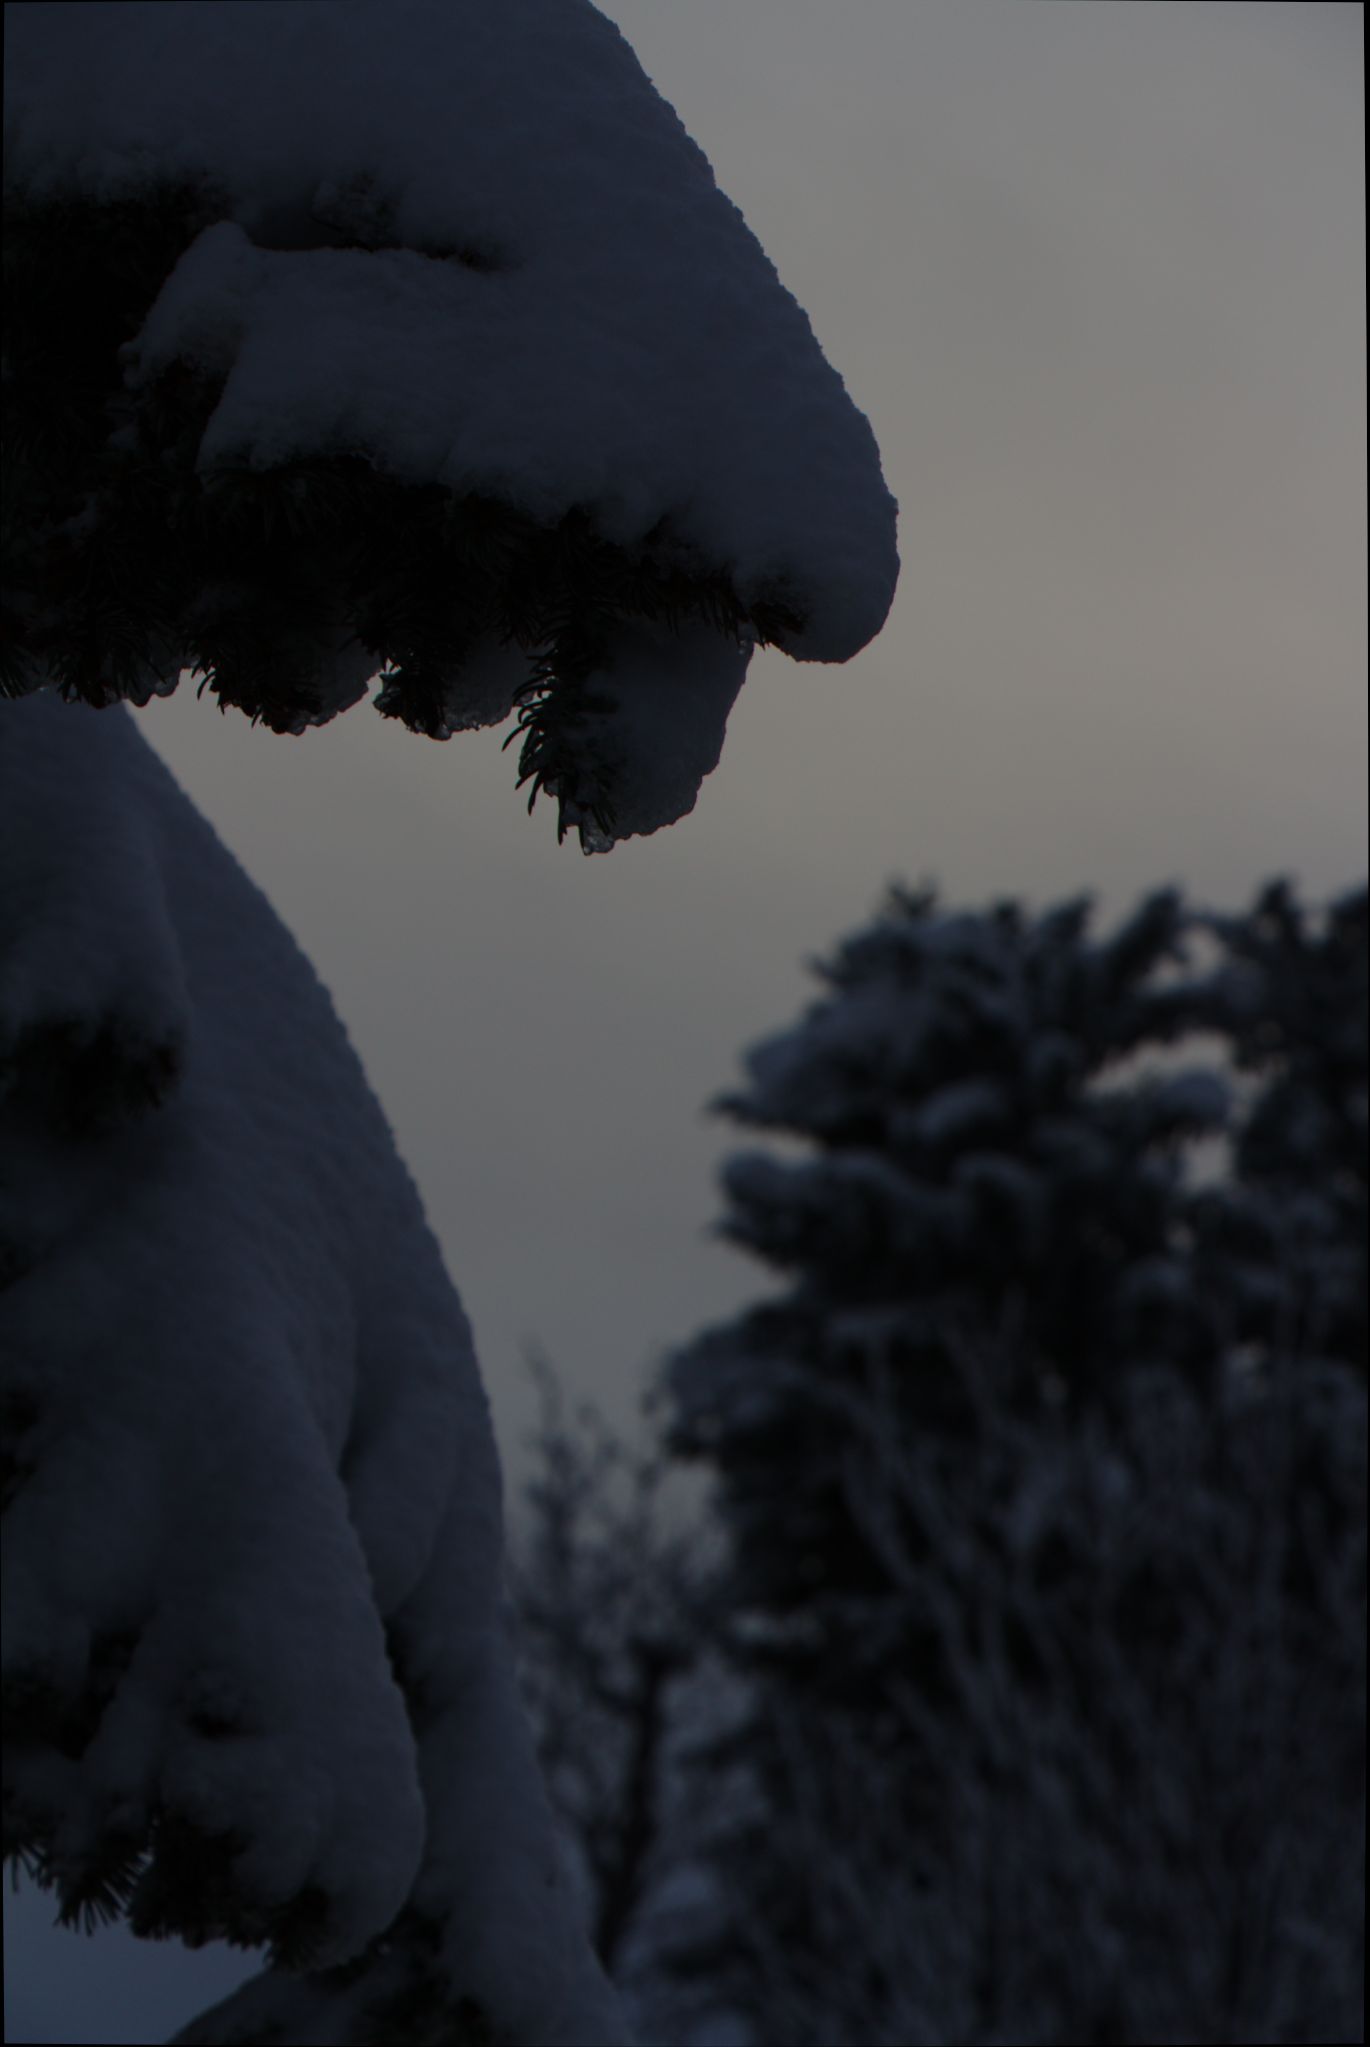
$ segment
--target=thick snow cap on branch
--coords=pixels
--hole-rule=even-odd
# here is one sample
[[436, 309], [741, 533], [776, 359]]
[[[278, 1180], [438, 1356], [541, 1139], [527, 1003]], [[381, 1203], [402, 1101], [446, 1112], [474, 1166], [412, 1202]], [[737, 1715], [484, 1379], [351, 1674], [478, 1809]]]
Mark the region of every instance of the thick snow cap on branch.
[[[316, 459], [344, 458], [407, 488], [427, 487], [583, 546], [576, 562], [554, 549], [537, 559], [503, 525], [494, 544], [521, 553], [517, 592], [505, 583], [449, 651], [449, 670], [498, 643], [551, 657], [551, 686], [573, 671], [601, 709], [600, 673], [617, 674], [608, 702], [639, 701], [626, 724], [659, 718], [672, 772], [639, 782], [637, 738], [609, 718], [582, 749], [563, 718], [524, 769], [563, 801], [563, 823], [580, 823], [607, 789], [598, 843], [652, 828], [690, 807], [758, 637], [803, 660], [845, 661], [881, 629], [896, 583], [895, 512], [869, 425], [820, 351], [806, 317], [617, 29], [584, 0], [330, 0], [330, 4], [120, 1], [13, 8], [7, 24], [5, 187], [30, 207], [75, 193], [107, 207], [177, 188], [205, 204], [122, 348], [123, 412], [108, 445], [130, 450], [146, 428], [150, 397], [174, 373], [202, 380], [210, 393], [198, 421], [192, 466], [202, 488]], [[441, 706], [383, 703], [436, 735], [505, 715], [522, 678], [516, 664], [500, 689], [450, 687]], [[694, 626], [704, 672], [697, 715], [643, 642], [643, 616]], [[364, 651], [304, 712], [246, 703], [274, 722], [312, 723], [355, 700], [383, 631], [351, 617]]]
[[501, 1480], [468, 1325], [385, 1122], [329, 1000], [287, 932], [118, 707], [100, 713], [42, 692], [0, 708], [0, 1390], [4, 1416], [4, 1845], [54, 1888], [71, 1919], [125, 1914], [137, 1932], [268, 1945], [279, 1963], [194, 2037], [337, 2041], [426, 2037], [415, 2005], [453, 2038], [464, 1999], [501, 2040], [598, 2043], [619, 2038], [617, 2017], [570, 1896], [517, 1694], [502, 1598]]

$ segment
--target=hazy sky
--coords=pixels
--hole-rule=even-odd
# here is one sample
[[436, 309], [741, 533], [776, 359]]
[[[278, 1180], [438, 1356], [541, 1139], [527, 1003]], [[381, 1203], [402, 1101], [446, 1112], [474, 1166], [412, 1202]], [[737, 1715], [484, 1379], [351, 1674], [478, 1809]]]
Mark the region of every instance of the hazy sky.
[[[763, 1290], [758, 1269], [708, 1239], [727, 1127], [702, 1114], [748, 1042], [787, 1023], [810, 995], [802, 964], [870, 914], [888, 880], [932, 878], [961, 906], [1011, 892], [1038, 902], [1093, 886], [1107, 914], [1166, 879], [1227, 905], [1284, 871], [1318, 899], [1366, 872], [1365, 263], [1362, 10], [1350, 5], [1077, 4], [1067, 0], [610, 0], [605, 7], [715, 166], [874, 426], [899, 508], [903, 580], [886, 633], [842, 669], [758, 656], [695, 812], [671, 830], [592, 860], [557, 842], [549, 805], [527, 818], [499, 732], [428, 743], [360, 707], [321, 732], [282, 739], [183, 690], [143, 714], [143, 728], [280, 911], [332, 990], [415, 1173], [472, 1319], [512, 1480], [531, 1407], [519, 1355], [538, 1342], [574, 1384], [624, 1421], [659, 1354]], [[33, 1938], [47, 1911], [6, 1903], [10, 2040], [140, 2041], [159, 2036], [218, 1992], [222, 1965], [112, 1938]]]

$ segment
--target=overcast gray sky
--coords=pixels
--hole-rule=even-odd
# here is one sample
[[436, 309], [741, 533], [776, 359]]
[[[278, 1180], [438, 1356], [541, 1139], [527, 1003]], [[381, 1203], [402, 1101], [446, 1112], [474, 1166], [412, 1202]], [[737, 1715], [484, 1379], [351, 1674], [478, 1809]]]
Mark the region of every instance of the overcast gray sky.
[[[415, 1174], [471, 1315], [512, 1480], [531, 1413], [520, 1350], [540, 1343], [572, 1383], [626, 1421], [659, 1354], [763, 1290], [760, 1272], [708, 1238], [727, 1129], [702, 1113], [748, 1042], [788, 1022], [810, 995], [802, 963], [869, 915], [888, 880], [934, 878], [957, 905], [1097, 889], [1106, 915], [1165, 879], [1231, 905], [1279, 870], [1319, 899], [1366, 872], [1365, 284], [1363, 30], [1360, 7], [992, 0], [611, 0], [604, 6], [708, 155], [874, 426], [899, 506], [903, 580], [886, 633], [855, 662], [831, 670], [758, 656], [695, 812], [671, 830], [591, 860], [556, 842], [550, 806], [527, 818], [499, 732], [429, 744], [361, 707], [319, 733], [281, 739], [182, 691], [143, 714], [143, 728], [290, 925], [335, 996]], [[10, 2040], [140, 2041], [164, 2035], [225, 1982], [220, 1959], [32, 1933], [50, 1911], [6, 1902]]]

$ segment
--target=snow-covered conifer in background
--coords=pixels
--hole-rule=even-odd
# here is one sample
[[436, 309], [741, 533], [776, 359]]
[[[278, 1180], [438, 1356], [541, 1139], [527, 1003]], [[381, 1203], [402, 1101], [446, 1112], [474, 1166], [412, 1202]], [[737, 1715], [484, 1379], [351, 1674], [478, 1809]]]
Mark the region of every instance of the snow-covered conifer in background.
[[[879, 1590], [882, 1575], [850, 1513], [843, 1474], [853, 1439], [844, 1412], [853, 1391], [889, 1378], [907, 1412], [943, 1434], [971, 1434], [985, 1399], [1030, 1411], [1057, 1401], [1077, 1410], [1111, 1398], [1130, 1365], [1159, 1359], [1202, 1376], [1214, 1367], [1213, 1307], [1193, 1285], [1179, 1243], [1185, 1147], [1224, 1129], [1229, 1092], [1221, 1073], [1194, 1065], [1111, 1083], [1144, 1053], [1168, 1046], [1194, 1028], [1194, 994], [1181, 962], [1185, 915], [1174, 891], [1155, 893], [1111, 936], [1092, 940], [1083, 898], [1033, 917], [1008, 902], [984, 914], [940, 912], [931, 894], [896, 891], [883, 915], [818, 970], [830, 991], [797, 1027], [749, 1054], [749, 1085], [720, 1104], [740, 1124], [804, 1139], [802, 1157], [750, 1150], [728, 1160], [723, 1234], [785, 1277], [785, 1290], [691, 1345], [671, 1366], [675, 1442], [716, 1472], [735, 1548], [739, 1598], [774, 1617], [791, 1610], [828, 1642], [825, 1603]], [[840, 1680], [858, 1685], [868, 1642], [854, 1642]]]
[[[789, 1235], [792, 1320], [857, 1322], [854, 1295], [881, 1280], [873, 1328], [921, 1327], [919, 1351], [836, 1350], [821, 1381], [818, 1344], [748, 1353], [753, 1317], [734, 1324], [733, 1373], [720, 1397], [716, 1335], [676, 1356], [667, 1427], [697, 1370], [732, 1461], [696, 1451], [725, 1513], [694, 1521], [690, 1599], [644, 1505], [671, 1476], [660, 1447], [638, 1463], [599, 1428], [548, 1409], [521, 1513], [516, 1595], [549, 1788], [597, 1902], [627, 1900], [603, 1946], [645, 2037], [695, 2043], [723, 2037], [788, 2047], [1016, 2039], [1350, 2041], [1363, 2036], [1366, 1417], [1355, 1189], [1364, 1187], [1365, 891], [1310, 917], [1286, 884], [1271, 884], [1247, 914], [1201, 916], [1159, 891], [1107, 939], [1090, 943], [1083, 907], [954, 915], [907, 895], [825, 969], [830, 994], [795, 1032], [758, 1050], [732, 1114], [806, 1143], [814, 1160], [875, 1153], [896, 1129], [940, 1137], [923, 1170], [951, 1181], [1013, 1073], [1056, 1073], [1044, 1159], [1068, 1164], [1111, 1131], [1113, 1174], [1128, 1171], [1127, 1132], [1172, 1133], [1159, 1217], [1119, 1183], [1099, 1214], [1150, 1214], [1149, 1231], [1114, 1237], [1107, 1264], [1041, 1163], [1039, 1211], [1058, 1235], [1017, 1271], [1024, 1289], [1056, 1260], [1096, 1275], [1075, 1297], [1112, 1345], [1070, 1388], [1040, 1330], [1086, 1367], [1063, 1289], [1046, 1324], [1002, 1313], [1013, 1254], [988, 1233], [960, 1259], [891, 1261], [880, 1215], [813, 1200]], [[1323, 1263], [1346, 1282], [1341, 1319], [1297, 1313], [1304, 1262], [1282, 1257], [1308, 1191], [1319, 1190]], [[776, 1526], [773, 1590], [794, 1554], [803, 1580], [766, 1606], [740, 1537]], [[928, 1358], [959, 1378], [955, 1398], [928, 1402], [912, 1376]], [[1019, 1081], [1022, 1121], [997, 1125], [1032, 1158], [1033, 1096]], [[1159, 1288], [1153, 1235], [1160, 1228], [1173, 1277]]]
[[5, 1846], [57, 1891], [68, 1918], [123, 1912], [137, 1931], [268, 1946], [273, 1967], [187, 2033], [189, 2039], [611, 2041], [621, 2024], [565, 1887], [502, 1627], [498, 1469], [465, 1321], [384, 1124], [324, 993], [268, 908], [138, 737], [126, 713], [196, 669], [225, 705], [295, 734], [355, 704], [379, 672], [378, 709], [435, 738], [516, 715], [521, 780], [549, 793], [587, 851], [669, 824], [694, 806], [755, 644], [840, 662], [880, 630], [897, 577], [893, 510], [871, 434], [764, 255], [615, 28], [583, 0], [81, 3], [7, 9], [0, 772], [0, 1342], [5, 1372]]
[[[657, 2009], [694, 2011], [695, 2024], [661, 2036], [704, 2042], [726, 2017], [730, 2038], [800, 2047], [856, 2040], [878, 2047], [1004, 2042], [1358, 2041], [1364, 2037], [1366, 1409], [1364, 1384], [1344, 1366], [1318, 1365], [1257, 1384], [1236, 1378], [1209, 1402], [1163, 1367], [1133, 1374], [1111, 1416], [1021, 1415], [991, 1407], [974, 1442], [955, 1447], [922, 1433], [886, 1399], [858, 1390], [851, 1404], [870, 1441], [851, 1466], [850, 1499], [888, 1581], [861, 1617], [883, 1644], [886, 1666], [861, 1707], [774, 1671], [757, 1639], [750, 1651], [751, 1739], [727, 1753], [719, 1787], [741, 1777], [753, 1795], [727, 1808], [706, 1753], [695, 1766], [693, 1809], [716, 1815], [699, 1863], [700, 1910], [657, 1955]], [[900, 1649], [935, 1642], [945, 1689], [935, 1696]], [[908, 1538], [918, 1526], [936, 1530], [929, 1554]]]
[[1198, 918], [1166, 890], [1096, 941], [1083, 900], [1032, 916], [1011, 903], [971, 915], [904, 892], [820, 970], [828, 991], [795, 1028], [750, 1053], [747, 1085], [721, 1104], [734, 1119], [792, 1142], [728, 1162], [723, 1232], [781, 1274], [784, 1290], [681, 1350], [669, 1365], [670, 1442], [712, 1476], [727, 1550], [713, 1588], [728, 1658], [749, 1689], [747, 1731], [696, 1757], [698, 1808], [742, 1754], [753, 1794], [723, 1813], [702, 1865], [714, 1903], [663, 1972], [762, 2042], [1361, 2037], [1363, 1964], [1366, 1425], [1364, 1359], [1365, 893], [1336, 903], [1315, 931], [1287, 886], [1272, 885], [1248, 917]]
[[1367, 990], [1367, 890], [1362, 886], [1333, 901], [1315, 923], [1287, 882], [1277, 880], [1262, 889], [1249, 911], [1206, 919], [1221, 947], [1222, 967], [1206, 984], [1201, 1002], [1206, 1026], [1222, 1034], [1249, 1098], [1234, 1149], [1233, 1181], [1215, 1188], [1195, 1219], [1208, 1258], [1225, 1281], [1242, 1291], [1242, 1335], [1251, 1346], [1348, 1361], [1365, 1377], [1367, 1366], [1367, 1257], [1369, 1253], [1367, 1087], [1370, 1064], [1370, 994]]

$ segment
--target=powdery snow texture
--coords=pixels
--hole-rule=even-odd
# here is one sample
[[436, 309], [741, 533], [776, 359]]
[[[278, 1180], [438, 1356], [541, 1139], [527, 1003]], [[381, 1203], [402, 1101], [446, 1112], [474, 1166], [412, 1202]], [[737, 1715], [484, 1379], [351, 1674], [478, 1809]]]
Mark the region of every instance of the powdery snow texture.
[[[199, 473], [320, 453], [359, 453], [402, 480], [493, 496], [550, 525], [578, 506], [609, 541], [632, 548], [666, 521], [691, 573], [724, 573], [745, 607], [782, 598], [803, 622], [778, 640], [797, 659], [847, 660], [881, 629], [898, 576], [894, 511], [869, 425], [820, 351], [804, 314], [616, 28], [583, 0], [354, 0], [102, 5], [14, 8], [7, 19], [6, 182], [39, 196], [72, 187], [110, 199], [176, 176], [211, 182], [224, 195], [225, 217], [202, 232], [173, 270], [131, 350], [124, 374], [134, 388], [179, 359], [225, 380], [198, 453]], [[638, 646], [632, 686], [673, 732], [680, 727], [679, 693]], [[698, 783], [677, 782], [632, 829], [650, 829], [691, 807]], [[674, 749], [680, 763], [713, 753], [714, 690], [702, 689], [702, 737]], [[327, 219], [359, 246], [328, 247]], [[734, 695], [751, 648], [732, 658]]]
[[[614, 2040], [617, 2022], [567, 1891], [512, 1674], [501, 1595], [501, 1504], [496, 1452], [467, 1323], [383, 1118], [328, 998], [290, 936], [118, 707], [99, 713], [43, 693], [0, 707], [0, 847], [5, 875], [0, 948], [0, 1069], [20, 1084], [0, 1094], [0, 1352], [13, 1411], [32, 1409], [4, 1540], [5, 1682], [45, 1703], [37, 1723], [6, 1747], [6, 1831], [46, 1844], [57, 1873], [76, 1878], [111, 1841], [138, 1843], [159, 1811], [240, 1843], [230, 1865], [240, 1927], [314, 1886], [328, 1901], [322, 1964], [353, 1955], [409, 1901], [444, 1927], [446, 1979], [522, 2040]], [[311, 1979], [269, 1978], [255, 1999], [291, 1998], [299, 2038], [346, 2038]], [[93, 1049], [102, 1075], [150, 1058], [158, 1088], [101, 1090], [81, 1062]]]

